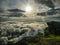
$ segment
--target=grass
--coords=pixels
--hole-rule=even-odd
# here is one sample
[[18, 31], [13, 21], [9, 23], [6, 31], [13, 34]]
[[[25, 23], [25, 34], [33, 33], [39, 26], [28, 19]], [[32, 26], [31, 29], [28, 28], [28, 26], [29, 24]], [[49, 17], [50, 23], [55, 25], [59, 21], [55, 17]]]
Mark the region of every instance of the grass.
[[45, 37], [43, 38], [44, 42], [44, 45], [60, 45], [60, 36], [54, 36], [52, 37]]

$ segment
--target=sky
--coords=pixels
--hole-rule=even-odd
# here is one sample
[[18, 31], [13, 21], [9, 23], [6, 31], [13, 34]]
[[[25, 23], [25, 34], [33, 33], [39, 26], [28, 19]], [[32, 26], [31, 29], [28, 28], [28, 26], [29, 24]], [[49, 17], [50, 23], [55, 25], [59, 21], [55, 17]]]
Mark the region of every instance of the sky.
[[[0, 9], [1, 7], [4, 8], [17, 8], [23, 4], [26, 4], [30, 3], [32, 5], [38, 5], [36, 4], [37, 2], [40, 3], [39, 1], [41, 0], [1, 0], [0, 1]], [[60, 6], [59, 3], [60, 1], [58, 0], [52, 0], [55, 6], [59, 7]], [[45, 0], [42, 0], [43, 1]]]
[[5, 8], [17, 8], [19, 4], [21, 6], [22, 3], [24, 3], [24, 0], [0, 0], [0, 7]]
[[[0, 35], [2, 35], [0, 38], [0, 40], [4, 40], [4, 42], [6, 42], [7, 43], [9, 40], [12, 41], [14, 43], [16, 41], [16, 42], [19, 41], [19, 39], [21, 39], [22, 37], [26, 36], [26, 33], [29, 34], [30, 31], [30, 35], [32, 33], [31, 31], [31, 29], [36, 30], [33, 32], [35, 35], [37, 32], [39, 32], [40, 29], [41, 33], [44, 33], [44, 29], [49, 26], [47, 25], [47, 22], [49, 22], [49, 21], [59, 21], [60, 22], [60, 0], [48, 0], [48, 2], [46, 2], [47, 0], [0, 0], [0, 29], [2, 29], [0, 32], [2, 31], [2, 33]], [[3, 9], [12, 9], [12, 10], [15, 9], [16, 10], [16, 9], [20, 9], [25, 11], [24, 9], [25, 9], [25, 7], [27, 7], [28, 4], [33, 8], [33, 11], [31, 11], [31, 13], [27, 13], [26, 15], [25, 12], [24, 13], [19, 12], [18, 14], [17, 12], [13, 12], [12, 13], [8, 11]], [[53, 15], [44, 15], [44, 16], [42, 16], [41, 15], [39, 16], [37, 15], [37, 13], [48, 12], [48, 10], [51, 10], [52, 11], [52, 10], [55, 10], [56, 11], [55, 9], [52, 9], [53, 7], [58, 9], [59, 8], [59, 11], [58, 12], [59, 12], [59, 14], [58, 13]], [[15, 35], [16, 31], [19, 33], [23, 30], [23, 31], [27, 29], [27, 30], [30, 30], [22, 35], [21, 35], [22, 36], [16, 37], [16, 34], [15, 37], [11, 39], [11, 40], [9, 39], [9, 36], [11, 37], [14, 37], [12, 35], [8, 35], [7, 31], [15, 34]], [[21, 17], [19, 17], [19, 14]], [[11, 17], [9, 17], [11, 15]], [[16, 16], [18, 16], [17, 18]], [[12, 31], [11, 29], [13, 29]], [[8, 35], [7, 37], [6, 35]], [[52, 2], [49, 1], [52, 1]], [[51, 5], [49, 6], [49, 5]], [[14, 15], [16, 15], [14, 16]], [[1, 22], [3, 22], [1, 23]], [[20, 31], [20, 30], [22, 30]], [[5, 35], [3, 36], [3, 35]], [[51, 4], [50, 4], [51, 3]], [[28, 12], [28, 11], [27, 11]], [[54, 12], [54, 11], [53, 11]], [[33, 14], [32, 14], [33, 13]], [[33, 15], [33, 16], [32, 16]], [[5, 17], [4, 17], [5, 16]], [[13, 16], [13, 17], [12, 17]], [[17, 27], [16, 27], [17, 26]], [[19, 27], [18, 27], [19, 26]], [[18, 28], [17, 28], [18, 27]], [[21, 29], [20, 28], [21, 28]], [[22, 29], [23, 28], [23, 29]], [[5, 30], [4, 29], [5, 29]], [[7, 30], [6, 30], [7, 29]], [[35, 32], [35, 33], [34, 32]], [[25, 34], [25, 35], [24, 35]], [[15, 37], [16, 37], [16, 38]], [[9, 39], [9, 40], [8, 39]]]
[[[48, 6], [48, 5], [45, 3], [46, 0], [0, 0], [0, 7], [1, 9], [10, 9], [11, 8], [11, 9], [15, 9], [16, 8], [24, 10], [24, 9], [28, 4], [33, 7], [34, 10], [32, 11], [34, 14], [28, 14], [29, 17], [30, 15], [34, 15], [34, 14], [40, 13], [40, 12], [45, 12], [49, 10], [52, 8]], [[59, 0], [51, 0], [53, 2], [53, 6], [55, 6], [55, 8], [60, 8], [60, 5], [59, 4], [60, 4], [60, 1]], [[51, 17], [51, 19], [54, 17], [56, 18], [55, 16], [50, 16]], [[35, 20], [34, 17], [32, 19]], [[58, 18], [59, 16], [57, 16]], [[39, 17], [38, 18], [39, 19]], [[48, 2], [47, 3], [48, 3]], [[50, 2], [49, 2], [50, 3]], [[6, 11], [5, 12], [6, 12]], [[35, 17], [36, 18], [36, 17]], [[59, 18], [58, 19], [59, 19]], [[37, 19], [36, 19], [37, 20]]]
[[[50, 7], [49, 6], [47, 6], [47, 4], [45, 4], [45, 2], [44, 2], [45, 0], [0, 0], [0, 8], [2, 8], [2, 9], [9, 9], [10, 8], [14, 9], [14, 8], [18, 8], [24, 10], [24, 9], [28, 4], [34, 7], [33, 8], [35, 13], [37, 12], [43, 12], [43, 11], [46, 11], [50, 9]], [[60, 4], [60, 1], [59, 0], [52, 0], [53, 3], [53, 6], [55, 6], [55, 8], [60, 8], [60, 5], [59, 5]], [[35, 12], [35, 11], [37, 11]], [[42, 3], [43, 3], [43, 4]], [[49, 5], [50, 5], [50, 4]], [[51, 4], [52, 5], [52, 4]]]

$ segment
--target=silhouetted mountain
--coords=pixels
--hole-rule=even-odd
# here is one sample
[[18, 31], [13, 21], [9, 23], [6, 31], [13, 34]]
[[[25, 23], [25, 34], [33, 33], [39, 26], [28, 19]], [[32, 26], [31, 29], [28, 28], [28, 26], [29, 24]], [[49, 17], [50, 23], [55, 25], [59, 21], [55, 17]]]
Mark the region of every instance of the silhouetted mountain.
[[13, 12], [26, 12], [20, 9], [8, 9], [8, 11]]
[[60, 22], [50, 21], [52, 22], [47, 22], [48, 26], [48, 30], [50, 34], [60, 35]]
[[60, 14], [60, 8], [56, 9], [52, 9], [47, 11], [48, 12], [37, 13], [38, 17], [39, 16], [51, 15]]

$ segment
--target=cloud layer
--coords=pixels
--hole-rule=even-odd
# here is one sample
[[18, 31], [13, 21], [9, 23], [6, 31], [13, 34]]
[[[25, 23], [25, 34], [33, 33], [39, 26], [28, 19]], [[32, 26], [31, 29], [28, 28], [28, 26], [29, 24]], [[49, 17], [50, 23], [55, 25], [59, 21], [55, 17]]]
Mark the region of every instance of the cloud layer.
[[0, 24], [0, 44], [4, 44], [4, 45], [8, 43], [9, 42], [15, 43], [19, 41], [25, 37], [30, 36], [35, 36], [35, 35], [39, 33], [37, 32], [44, 33], [44, 29], [48, 26], [46, 24], [40, 23], [32, 23], [28, 24], [30, 23], [26, 23], [22, 22], [24, 23], [20, 22], [11, 24], [11, 23], [4, 22]]

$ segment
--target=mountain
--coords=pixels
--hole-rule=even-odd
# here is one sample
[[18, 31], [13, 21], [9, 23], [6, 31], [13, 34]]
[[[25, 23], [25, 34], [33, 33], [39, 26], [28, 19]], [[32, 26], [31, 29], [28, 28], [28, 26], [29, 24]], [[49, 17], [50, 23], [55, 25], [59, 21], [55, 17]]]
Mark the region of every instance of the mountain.
[[48, 31], [52, 34], [56, 35], [60, 35], [60, 22], [52, 21], [51, 22], [47, 22], [48, 27]]
[[20, 9], [8, 9], [9, 12], [26, 12]]

